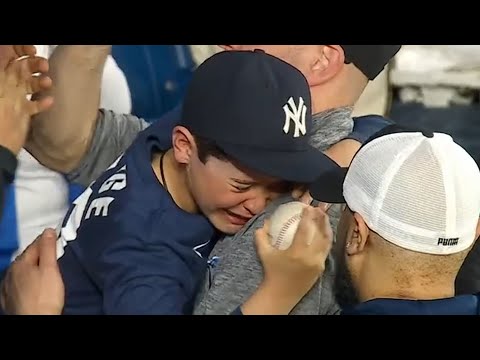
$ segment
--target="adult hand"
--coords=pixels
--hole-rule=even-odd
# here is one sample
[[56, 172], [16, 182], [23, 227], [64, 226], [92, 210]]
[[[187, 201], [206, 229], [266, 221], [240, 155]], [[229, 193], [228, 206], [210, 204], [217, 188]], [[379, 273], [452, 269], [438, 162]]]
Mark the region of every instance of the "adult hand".
[[18, 315], [60, 315], [64, 305], [65, 292], [64, 285], [57, 262], [56, 251], [56, 245], [57, 237], [55, 231], [51, 229], [46, 229], [13, 263], [8, 270], [6, 275], [1, 285], [0, 294], [0, 302], [3, 309], [7, 314]]
[[[48, 61], [44, 58], [32, 56], [28, 56], [21, 59], [11, 61], [7, 63], [2, 59], [4, 67], [0, 69], [0, 145], [9, 149], [12, 153], [17, 154], [23, 146], [26, 140], [30, 126], [30, 121], [32, 116], [40, 112], [47, 110], [53, 103], [53, 97], [45, 97], [41, 99], [32, 100], [26, 97], [43, 89], [50, 87], [52, 83], [50, 78], [44, 73], [48, 73]], [[43, 74], [39, 76], [32, 76], [37, 73]]]

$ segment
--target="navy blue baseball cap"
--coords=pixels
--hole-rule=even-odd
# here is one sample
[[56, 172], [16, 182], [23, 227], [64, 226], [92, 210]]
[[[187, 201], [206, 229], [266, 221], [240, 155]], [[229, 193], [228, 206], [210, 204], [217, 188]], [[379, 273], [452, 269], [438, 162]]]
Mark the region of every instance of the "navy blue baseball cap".
[[254, 51], [231, 51], [221, 52], [209, 58], [196, 69], [185, 96], [181, 125], [189, 129], [193, 134], [211, 141], [230, 157], [245, 166], [260, 173], [291, 182], [308, 183], [319, 177], [323, 172], [336, 167], [336, 163], [309, 144], [312, 127], [312, 115], [310, 91], [307, 81], [301, 72], [291, 65], [260, 50]]

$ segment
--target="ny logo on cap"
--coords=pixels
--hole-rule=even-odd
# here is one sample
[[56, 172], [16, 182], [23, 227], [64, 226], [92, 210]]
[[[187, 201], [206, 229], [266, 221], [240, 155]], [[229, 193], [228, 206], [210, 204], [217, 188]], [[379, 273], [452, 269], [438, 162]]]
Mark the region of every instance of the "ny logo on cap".
[[286, 117], [285, 118], [285, 123], [283, 127], [284, 134], [288, 134], [290, 130], [290, 125], [292, 121], [295, 127], [293, 137], [295, 138], [301, 135], [306, 135], [306, 116], [307, 108], [304, 104], [304, 101], [302, 97], [299, 98], [299, 103], [298, 108], [292, 96], [283, 107]]

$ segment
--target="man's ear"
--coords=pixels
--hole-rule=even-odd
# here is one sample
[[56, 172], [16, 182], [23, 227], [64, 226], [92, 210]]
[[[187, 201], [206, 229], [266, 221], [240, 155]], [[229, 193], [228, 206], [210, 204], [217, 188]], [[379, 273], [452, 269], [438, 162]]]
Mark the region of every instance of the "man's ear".
[[181, 164], [186, 164], [190, 163], [192, 156], [197, 150], [195, 141], [192, 134], [189, 130], [182, 126], [177, 126], [173, 129], [172, 136], [172, 143], [174, 156], [177, 162]]
[[328, 81], [337, 75], [342, 69], [344, 65], [345, 57], [343, 49], [340, 45], [319, 45], [318, 50], [310, 62], [310, 71], [311, 75], [310, 77], [312, 86], [319, 85]]
[[368, 240], [370, 230], [364, 221], [362, 217], [358, 213], [354, 213], [352, 222], [352, 233], [348, 240], [347, 239], [346, 250], [348, 255], [354, 255], [360, 253], [364, 250]]

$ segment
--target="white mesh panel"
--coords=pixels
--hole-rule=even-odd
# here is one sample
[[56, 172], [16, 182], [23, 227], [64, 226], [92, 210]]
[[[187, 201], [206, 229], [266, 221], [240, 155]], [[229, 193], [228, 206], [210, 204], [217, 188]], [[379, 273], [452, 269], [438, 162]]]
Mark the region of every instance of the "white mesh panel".
[[474, 231], [468, 231], [475, 227], [480, 216], [480, 172], [476, 163], [461, 147], [457, 146], [450, 150], [456, 160], [452, 162], [452, 174], [456, 174], [452, 180], [456, 189], [460, 189], [456, 193], [456, 207], [457, 215], [455, 220], [457, 228], [462, 234], [461, 236], [468, 237], [464, 240], [468, 242], [471, 237], [475, 237]]
[[390, 186], [386, 197], [383, 203], [381, 221], [378, 226], [386, 234], [379, 234], [387, 239], [391, 238], [400, 246], [417, 247], [411, 250], [426, 250], [431, 246], [437, 247], [437, 239], [445, 237], [446, 219], [446, 198], [442, 170], [428, 143], [423, 141], [410, 157], [404, 161]]
[[[344, 185], [344, 196], [352, 210], [361, 214], [371, 229], [396, 245], [417, 251], [436, 254], [446, 254], [461, 251], [469, 247], [473, 241], [475, 225], [480, 215], [480, 173], [472, 158], [461, 148], [452, 142], [450, 137], [442, 134], [436, 134], [434, 139], [428, 139], [420, 134], [405, 133], [386, 136], [365, 146], [353, 161]], [[454, 240], [446, 241], [438, 240], [458, 238], [458, 242]]]
[[398, 153], [398, 147], [397, 142], [394, 137], [387, 136], [382, 139], [381, 143], [376, 141], [366, 145], [362, 150], [361, 156], [356, 156], [353, 161], [344, 183], [344, 195], [351, 209], [366, 215], [369, 221], [369, 226], [374, 226], [380, 209], [382, 200], [385, 192], [381, 190], [385, 185], [383, 176], [378, 176], [378, 174], [387, 174], [392, 165], [395, 165], [392, 160], [396, 158]]

